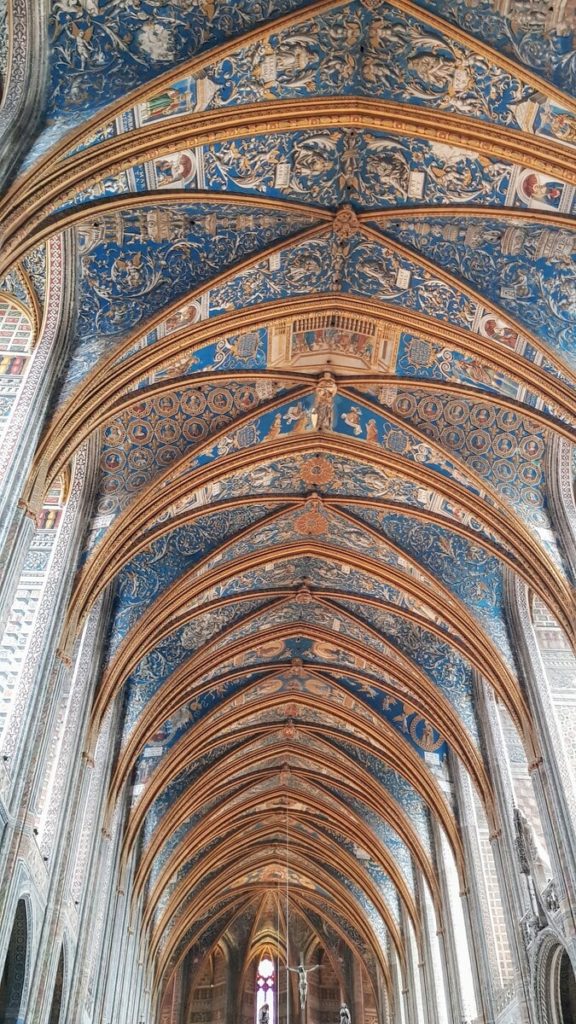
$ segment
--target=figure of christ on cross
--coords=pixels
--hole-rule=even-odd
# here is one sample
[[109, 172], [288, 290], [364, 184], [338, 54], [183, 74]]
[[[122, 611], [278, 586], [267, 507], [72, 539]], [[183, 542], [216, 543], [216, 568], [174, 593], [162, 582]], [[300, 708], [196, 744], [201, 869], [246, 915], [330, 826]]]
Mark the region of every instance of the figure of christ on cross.
[[306, 1003], [308, 990], [308, 982], [307, 975], [320, 968], [320, 964], [317, 964], [309, 968], [305, 968], [302, 962], [296, 967], [288, 967], [287, 970], [297, 974], [298, 976], [298, 981], [300, 1004], [301, 1011], [304, 1011]]

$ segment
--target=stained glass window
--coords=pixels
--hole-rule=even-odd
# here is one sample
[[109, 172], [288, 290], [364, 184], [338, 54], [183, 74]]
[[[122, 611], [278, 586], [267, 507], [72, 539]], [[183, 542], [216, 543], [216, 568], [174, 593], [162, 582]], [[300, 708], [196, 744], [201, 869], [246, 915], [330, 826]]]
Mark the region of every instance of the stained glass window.
[[269, 957], [265, 957], [260, 960], [257, 971], [256, 984], [256, 1020], [255, 1024], [275, 1024], [275, 969], [273, 961]]

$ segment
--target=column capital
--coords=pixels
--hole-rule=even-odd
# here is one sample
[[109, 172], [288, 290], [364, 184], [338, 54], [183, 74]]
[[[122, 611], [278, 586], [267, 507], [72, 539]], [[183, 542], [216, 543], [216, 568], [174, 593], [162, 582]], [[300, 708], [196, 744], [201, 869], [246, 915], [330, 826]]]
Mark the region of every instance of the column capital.
[[17, 502], [17, 508], [36, 525], [36, 512], [27, 501], [23, 498], [19, 498]]
[[73, 663], [72, 658], [59, 647], [56, 652], [56, 654], [59, 659], [66, 668], [70, 669]]

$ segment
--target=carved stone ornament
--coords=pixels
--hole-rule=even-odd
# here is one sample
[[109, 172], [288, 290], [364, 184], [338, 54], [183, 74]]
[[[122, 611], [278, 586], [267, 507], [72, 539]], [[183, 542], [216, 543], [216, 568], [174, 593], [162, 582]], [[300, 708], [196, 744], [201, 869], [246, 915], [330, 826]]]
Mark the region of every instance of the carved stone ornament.
[[521, 925], [525, 944], [527, 948], [532, 945], [542, 927], [541, 923], [537, 915], [529, 911], [522, 919]]
[[360, 225], [356, 214], [350, 205], [345, 205], [336, 213], [333, 224], [333, 230], [335, 235], [340, 239], [347, 240], [360, 230]]
[[560, 908], [560, 902], [554, 881], [551, 880], [543, 893], [543, 899], [545, 907], [549, 913], [556, 913]]
[[526, 840], [526, 834], [523, 821], [523, 816], [519, 809], [515, 807], [514, 812], [515, 836], [515, 841], [520, 867], [520, 872], [526, 875], [530, 875], [530, 863]]

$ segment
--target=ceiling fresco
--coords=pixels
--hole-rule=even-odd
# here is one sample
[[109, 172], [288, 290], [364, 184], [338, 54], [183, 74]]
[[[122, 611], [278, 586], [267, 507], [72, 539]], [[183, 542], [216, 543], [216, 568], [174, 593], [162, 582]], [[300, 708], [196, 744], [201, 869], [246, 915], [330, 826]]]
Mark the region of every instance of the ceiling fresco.
[[[453, 591], [483, 623], [492, 637], [509, 658], [509, 646], [504, 623], [502, 569], [501, 563], [483, 547], [469, 538], [435, 523], [411, 520], [406, 516], [394, 512], [384, 513], [361, 506], [347, 506], [358, 519], [363, 520], [394, 542], [424, 568], [428, 569], [435, 579]], [[460, 569], [463, 562], [467, 565], [467, 573], [463, 576]]]
[[474, 513], [469, 512], [455, 497], [445, 498], [440, 489], [435, 489], [433, 481], [413, 478], [398, 465], [392, 470], [376, 461], [368, 461], [357, 453], [347, 456], [323, 450], [306, 452], [296, 455], [274, 452], [273, 457], [257, 460], [240, 471], [227, 466], [217, 478], [208, 482], [200, 480], [183, 496], [170, 504], [163, 515], [150, 525], [161, 529], [170, 517], [201, 509], [208, 503], [229, 501], [250, 495], [271, 496], [285, 495], [302, 497], [321, 492], [328, 499], [357, 497], [362, 500], [376, 498], [383, 502], [420, 509], [426, 509], [445, 520], [466, 526], [476, 535], [510, 553], [509, 547], [482, 521], [480, 508], [476, 506]]
[[476, 288], [481, 286], [489, 299], [500, 304], [502, 308], [553, 348], [557, 348], [570, 362], [574, 362], [576, 332], [575, 247], [573, 232], [546, 225], [508, 222], [506, 228], [495, 219], [459, 218], [457, 223], [448, 219], [437, 220], [432, 217], [424, 223], [401, 222], [386, 225], [391, 237], [421, 253]]
[[[549, 544], [551, 552], [558, 555], [546, 508], [546, 483], [545, 456], [549, 436], [531, 420], [512, 409], [500, 406], [495, 402], [490, 404], [458, 398], [440, 391], [433, 394], [400, 388], [381, 388], [380, 401], [447, 450], [452, 450], [456, 456], [521, 511], [522, 518], [533, 526], [544, 544]], [[501, 429], [493, 433], [488, 428], [495, 424]]]
[[154, 475], [210, 436], [224, 430], [237, 419], [242, 418], [263, 404], [287, 392], [280, 381], [269, 380], [251, 381], [247, 379], [208, 386], [168, 392], [148, 400], [144, 398], [106, 426], [103, 432], [103, 445], [100, 463], [102, 474], [98, 511], [110, 517], [120, 512], [137, 492], [148, 484]]
[[[230, 778], [231, 807], [239, 807], [238, 795], [243, 784], [249, 786], [257, 796], [258, 801], [250, 815], [250, 820], [258, 819], [260, 810], [274, 809], [276, 815], [281, 821], [285, 814], [280, 803], [274, 804], [275, 775], [283, 771], [286, 775], [286, 766], [278, 755], [270, 753], [259, 765], [255, 772], [239, 772], [239, 767], [231, 763], [228, 772], [236, 778]], [[304, 803], [306, 798], [321, 799], [323, 806], [319, 811], [316, 821], [329, 823], [337, 820], [339, 801], [309, 779], [309, 762], [304, 758], [295, 756], [289, 771], [289, 789], [299, 795], [299, 802]], [[390, 854], [394, 851], [392, 862], [397, 862], [408, 886], [412, 884], [410, 854], [396, 832], [375, 813], [374, 818], [380, 824], [373, 831], [375, 838], [369, 841], [371, 852], [376, 852], [380, 847], [380, 857], [390, 863]], [[154, 865], [151, 871], [151, 878], [156, 886], [162, 884], [161, 874], [164, 879], [170, 878], [177, 860], [168, 861], [178, 847], [176, 841], [172, 838], [162, 844], [159, 852], [154, 852]], [[197, 815], [193, 815], [176, 828], [174, 835], [182, 836], [193, 832], [202, 815], [216, 818], [219, 803], [217, 799]], [[303, 811], [294, 808], [292, 812], [301, 831]], [[184, 860], [184, 865], [198, 863], [203, 854], [200, 848], [190, 861]], [[356, 824], [360, 835], [365, 815], [356, 813]], [[347, 798], [347, 804], [353, 816], [353, 798]], [[311, 746], [319, 749], [319, 742], [311, 739]], [[180, 848], [180, 861], [188, 855]], [[183, 807], [182, 814], [187, 814]]]
[[305, 4], [305, 0], [226, 0], [194, 1], [136, 0], [87, 0], [79, 4], [69, 0], [54, 0], [49, 26], [52, 51], [51, 105], [54, 117], [59, 111], [91, 110], [109, 102], [205, 48], [237, 35]]
[[[302, 811], [294, 810], [296, 820], [295, 837], [311, 831], [309, 824], [305, 825], [297, 820], [310, 800], [323, 800], [325, 810], [318, 815], [319, 828], [313, 830], [318, 841], [323, 833], [327, 835], [350, 855], [355, 856], [360, 866], [373, 877], [386, 880], [383, 886], [389, 897], [393, 916], [398, 904], [398, 896], [390, 878], [358, 843], [338, 835], [334, 829], [334, 813], [343, 794], [338, 793], [338, 800], [331, 793], [335, 782], [329, 778], [311, 787], [300, 776], [301, 769], [296, 765], [290, 769], [290, 791], [302, 805]], [[407, 851], [399, 855], [404, 845], [395, 831], [380, 818], [373, 816], [379, 823], [374, 832], [378, 839], [370, 841], [371, 852], [388, 864], [394, 850], [392, 864], [398, 859], [403, 884], [410, 886], [410, 856]], [[259, 806], [270, 814], [274, 805], [269, 800], [264, 803], [267, 793], [273, 795], [275, 783], [273, 776], [269, 775], [267, 783], [259, 782], [259, 774], [252, 775], [244, 773], [245, 784], [258, 795], [259, 802], [250, 813], [247, 823], [248, 832], [254, 829], [260, 815]], [[172, 874], [178, 862], [172, 857], [171, 863], [168, 859], [176, 848], [170, 843], [155, 859], [153, 875], [156, 886], [163, 884], [159, 877], [171, 878], [157, 907], [156, 914], [162, 909], [174, 886]], [[426, 814], [415, 799], [408, 797], [408, 791], [400, 786], [396, 795], [404, 801], [409, 800], [414, 835], [426, 851]], [[184, 861], [181, 855], [177, 873], [178, 883], [208, 856], [225, 835], [220, 828], [220, 839], [210, 840], [206, 849], [194, 838], [194, 845], [199, 851]], [[196, 815], [179, 827], [192, 837], [203, 817], [207, 836], [216, 825], [221, 805], [217, 802], [204, 808], [201, 816]], [[285, 866], [266, 870], [269, 880], [284, 880]], [[275, 808], [280, 827], [276, 834], [276, 842], [283, 843], [281, 804]], [[261, 868], [258, 873], [250, 872], [244, 883], [266, 880]], [[236, 795], [229, 808], [230, 827], [234, 827], [234, 816], [238, 803]], [[229, 769], [232, 792], [238, 768], [231, 764]], [[280, 767], [276, 758], [276, 763], [266, 762], [267, 771], [277, 772]], [[353, 798], [345, 797], [346, 803], [353, 814]], [[290, 880], [297, 884], [297, 876], [291, 867]], [[358, 828], [365, 818], [361, 813], [358, 817]], [[319, 744], [311, 738], [312, 749]], [[394, 790], [395, 783], [391, 777], [390, 784]], [[305, 773], [306, 761], [301, 761]], [[404, 878], [404, 866], [409, 876]]]
[[348, 201], [361, 210], [427, 205], [465, 204], [527, 208], [551, 212], [571, 213], [576, 202], [574, 186], [548, 178], [532, 169], [452, 145], [408, 136], [400, 137], [358, 129], [326, 130], [275, 133], [176, 151], [103, 180], [70, 198], [60, 209], [79, 207], [98, 199], [157, 190], [199, 190], [248, 195], [263, 195], [338, 208]]
[[310, 95], [339, 95], [349, 93], [429, 106], [552, 137], [573, 139], [574, 123], [567, 111], [525, 83], [520, 66], [515, 74], [498, 66], [496, 53], [493, 58], [476, 50], [472, 39], [465, 45], [434, 25], [392, 5], [354, 2], [338, 5], [316, 4], [321, 13], [291, 19], [291, 23], [238, 48], [229, 47], [220, 59], [205, 59], [197, 73], [174, 78], [159, 92], [154, 93], [104, 129], [104, 136], [186, 113], [274, 98], [300, 98]]
[[83, 224], [77, 231], [82, 291], [77, 322], [77, 344], [65, 386], [65, 395], [85, 369], [111, 350], [116, 342], [139, 323], [193, 288], [259, 251], [304, 228], [315, 226], [311, 217], [283, 210], [275, 210], [264, 216], [252, 207], [199, 204], [193, 206], [145, 207], [136, 211], [102, 215]]
[[[86, 441], [94, 455], [94, 496], [60, 648], [66, 658], [100, 593], [110, 593], [108, 632], [91, 721], [93, 741], [114, 706], [120, 723], [108, 794], [109, 815], [124, 800], [123, 864], [131, 863], [158, 991], [168, 992], [179, 963], [200, 977], [211, 955], [234, 942], [250, 957], [272, 913], [292, 940], [334, 956], [360, 955], [375, 993], [388, 984], [395, 957], [407, 956], [405, 928], [420, 899], [440, 908], [434, 836], [448, 840], [463, 889], [463, 839], [452, 801], [455, 765], [468, 774], [491, 828], [493, 799], [477, 705], [478, 688], [489, 687], [510, 715], [532, 758], [537, 754], [509, 596], [514, 581], [525, 581], [573, 641], [576, 601], [559, 506], [556, 451], [576, 436], [575, 150], [576, 138], [574, 0], [347, 0], [52, 0], [45, 28], [50, 50], [47, 98], [38, 137], [0, 206], [0, 295], [5, 313], [13, 302], [37, 338], [52, 287], [48, 240], [62, 235], [70, 281], [70, 347], [23, 502], [32, 514]], [[278, 904], [279, 887], [289, 888], [289, 921]]]
[[[510, 310], [510, 317], [488, 296], [484, 305], [477, 290], [478, 281], [462, 281], [462, 274], [447, 274], [440, 259], [436, 274], [432, 263], [423, 266], [415, 254], [397, 251], [394, 243], [370, 231], [367, 236], [352, 219], [349, 230], [322, 231], [313, 239], [281, 245], [273, 254], [236, 273], [233, 269], [222, 283], [197, 292], [141, 336], [136, 343], [119, 348], [117, 359], [123, 361], [186, 327], [205, 319], [228, 314], [242, 304], [242, 308], [304, 296], [337, 291], [354, 298], [379, 302], [429, 318], [429, 330], [438, 329], [434, 321], [448, 322], [451, 326], [494, 343], [504, 353], [515, 352], [557, 378], [566, 376], [561, 364], [554, 365], [528, 323], [524, 328], [512, 317], [523, 310]], [[418, 373], [446, 374], [491, 384], [514, 397], [520, 397], [536, 404], [537, 400], [504, 374], [482, 367], [478, 361], [464, 363], [462, 354], [450, 356], [443, 346], [436, 361], [415, 334], [405, 331], [393, 342], [390, 337], [380, 355], [382, 369], [392, 368], [396, 359], [397, 371], [411, 375]], [[230, 356], [242, 361], [244, 366], [261, 365], [266, 350], [269, 363], [280, 359], [277, 339], [262, 335], [257, 347], [254, 334], [248, 334], [245, 341], [233, 337], [196, 354], [200, 367], [217, 369], [234, 368]], [[77, 347], [68, 375], [67, 393], [90, 369], [104, 351], [101, 343], [87, 341]], [[364, 332], [353, 331], [347, 350], [354, 347], [368, 370], [375, 347], [357, 335]], [[298, 354], [319, 349], [315, 336], [304, 333], [301, 339], [293, 339], [290, 363], [296, 367]], [[417, 234], [426, 236], [425, 223], [416, 222]], [[570, 337], [569, 325], [563, 324], [567, 343]], [[333, 345], [325, 344], [332, 361]], [[441, 230], [450, 233], [442, 217]], [[509, 230], [503, 223], [499, 235]], [[561, 340], [550, 344], [561, 348]], [[568, 304], [566, 317], [572, 315]]]
[[471, 5], [467, 3], [439, 0], [428, 0], [420, 4], [424, 9], [439, 15], [496, 49], [508, 54], [564, 89], [569, 93], [573, 92], [576, 81], [574, 26], [570, 16], [572, 11], [570, 4], [536, 2], [527, 5], [518, 0], [506, 5], [487, 2]]
[[[294, 673], [287, 669], [281, 674], [281, 678], [261, 676], [253, 683], [253, 674], [243, 678], [237, 697], [229, 686], [220, 689], [220, 697], [226, 695], [226, 712], [242, 709], [244, 716], [247, 710], [272, 697], [277, 701], [281, 695], [287, 695], [293, 707], [294, 715], [299, 721], [306, 714], [299, 700], [299, 695], [306, 695], [314, 701], [318, 700], [349, 713], [378, 729], [381, 717], [426, 761], [442, 760], [447, 755], [448, 745], [440, 733], [417, 711], [406, 702], [382, 688], [382, 679], [372, 681], [370, 677], [354, 677], [338, 674], [335, 666], [328, 663], [326, 655], [322, 662], [315, 660], [313, 650], [301, 670], [297, 687], [294, 683]], [[150, 778], [152, 771], [166, 770], [167, 756], [180, 740], [178, 750], [194, 743], [194, 737], [198, 732], [197, 723], [211, 715], [204, 725], [212, 727], [214, 699], [207, 691], [180, 714], [172, 716], [155, 731], [153, 744], [146, 747], [139, 759], [136, 775], [139, 799], [146, 794], [145, 786], [154, 787], [155, 777]], [[326, 709], [317, 722], [327, 724]], [[257, 711], [258, 721], [262, 721], [262, 711]]]

